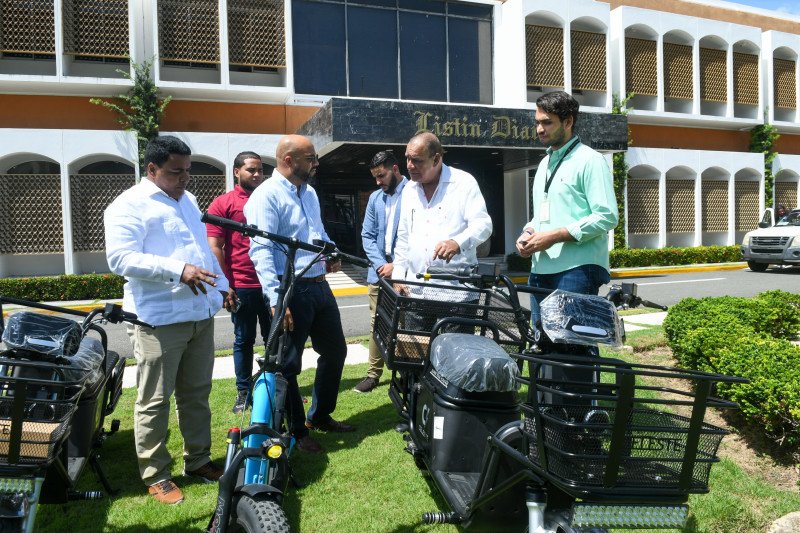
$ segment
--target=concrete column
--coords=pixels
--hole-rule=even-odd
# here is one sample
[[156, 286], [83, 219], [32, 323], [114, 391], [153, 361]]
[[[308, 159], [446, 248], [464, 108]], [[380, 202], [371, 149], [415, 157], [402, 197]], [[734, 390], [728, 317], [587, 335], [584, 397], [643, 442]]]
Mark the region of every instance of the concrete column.
[[666, 193], [666, 173], [661, 173], [659, 177], [659, 225], [658, 248], [663, 248], [666, 246], [667, 238], [667, 227], [666, 223], [667, 219], [667, 213], [666, 204], [667, 200]]
[[663, 34], [659, 33], [657, 37], [657, 55], [656, 59], [657, 77], [657, 95], [656, 112], [664, 112], [665, 106], [665, 91], [664, 68], [663, 39]]
[[726, 78], [727, 88], [725, 117], [730, 118], [734, 117], [735, 92], [734, 88], [733, 57], [733, 47], [732, 43], [729, 43], [726, 52]]

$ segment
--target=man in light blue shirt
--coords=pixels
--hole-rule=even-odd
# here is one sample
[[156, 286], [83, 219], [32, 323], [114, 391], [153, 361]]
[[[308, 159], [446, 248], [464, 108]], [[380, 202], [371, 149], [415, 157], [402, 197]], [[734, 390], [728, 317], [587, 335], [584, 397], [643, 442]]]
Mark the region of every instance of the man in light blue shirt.
[[[361, 235], [364, 250], [371, 263], [367, 277], [371, 324], [370, 331], [374, 331], [374, 318], [379, 290], [379, 277], [392, 277], [395, 247], [400, 216], [400, 204], [401, 194], [408, 180], [400, 174], [398, 161], [391, 150], [377, 152], [370, 163], [370, 172], [380, 188], [371, 194], [367, 203]], [[360, 393], [367, 393], [376, 388], [383, 370], [383, 360], [380, 354], [373, 333], [369, 341], [369, 366], [367, 377], [356, 385], [353, 390]]]
[[[342, 371], [347, 350], [337, 303], [325, 278], [326, 266], [321, 262], [313, 265], [298, 281], [289, 304], [283, 326], [290, 330], [289, 344], [281, 370], [288, 383], [287, 401], [290, 429], [297, 440], [298, 449], [317, 454], [323, 451], [322, 446], [309, 436], [310, 429], [328, 432], [347, 432], [356, 430], [353, 426], [334, 420], [330, 415], [335, 410]], [[323, 226], [317, 194], [309, 182], [315, 175], [319, 164], [315, 148], [308, 138], [297, 135], [288, 135], [279, 140], [276, 152], [276, 168], [271, 177], [253, 192], [244, 208], [244, 214], [247, 221], [262, 230], [312, 244], [314, 239], [330, 240]], [[280, 297], [277, 292], [286, 261], [285, 255], [270, 241], [260, 238], [250, 240], [250, 255], [267, 300], [276, 303]], [[306, 417], [296, 377], [301, 372], [301, 358], [305, 343], [310, 335], [314, 349], [319, 355], [310, 408]], [[317, 254], [298, 250], [294, 266], [298, 272], [309, 264]], [[327, 264], [332, 272], [340, 269], [340, 262]]]
[[[532, 197], [534, 217], [524, 228], [516, 244], [519, 255], [533, 258], [529, 282], [531, 286], [549, 289], [558, 289], [585, 294], [597, 295], [600, 287], [610, 281], [608, 245], [608, 232], [615, 228], [618, 222], [618, 211], [610, 168], [602, 155], [582, 143], [573, 131], [578, 115], [579, 104], [572, 96], [561, 90], [541, 95], [536, 104], [537, 133], [541, 143], [547, 147], [547, 155], [538, 168], [533, 185]], [[538, 303], [543, 298], [537, 295], [532, 299], [532, 319], [535, 323], [539, 318]]]

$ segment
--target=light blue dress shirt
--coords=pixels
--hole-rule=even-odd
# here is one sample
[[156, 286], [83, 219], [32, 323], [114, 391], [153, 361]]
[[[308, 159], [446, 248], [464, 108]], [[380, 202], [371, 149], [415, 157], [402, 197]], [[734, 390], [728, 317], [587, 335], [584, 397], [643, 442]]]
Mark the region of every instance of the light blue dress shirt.
[[[244, 212], [247, 221], [262, 230], [312, 244], [314, 239], [330, 241], [322, 222], [319, 200], [314, 188], [306, 184], [296, 187], [276, 169], [270, 178], [256, 188], [245, 205]], [[278, 300], [277, 291], [279, 284], [278, 276], [282, 276], [285, 268], [286, 258], [279, 245], [267, 239], [257, 237], [250, 240], [250, 255], [265, 295], [274, 306]], [[295, 262], [295, 268], [298, 273], [313, 260], [316, 254], [298, 249]], [[325, 264], [320, 262], [310, 268], [303, 277], [314, 277], [325, 274]]]

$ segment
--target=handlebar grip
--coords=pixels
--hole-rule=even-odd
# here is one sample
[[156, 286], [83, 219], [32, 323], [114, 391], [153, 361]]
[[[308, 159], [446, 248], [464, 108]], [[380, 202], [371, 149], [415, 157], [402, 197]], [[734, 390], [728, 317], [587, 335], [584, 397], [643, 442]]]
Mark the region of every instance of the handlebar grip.
[[372, 264], [366, 259], [345, 253], [339, 250], [334, 243], [315, 238], [312, 242], [313, 245], [319, 247], [321, 253], [334, 255], [346, 262], [367, 268]]
[[646, 300], [641, 300], [641, 304], [644, 306], [652, 308], [659, 309], [663, 311], [667, 311], [668, 307]]
[[473, 273], [474, 269], [472, 265], [461, 265], [457, 266], [437, 266], [427, 267], [426, 274], [430, 276], [446, 275], [464, 277], [469, 276]]
[[369, 260], [363, 258], [337, 251], [337, 256], [350, 263], [361, 267], [368, 268], [371, 264]]

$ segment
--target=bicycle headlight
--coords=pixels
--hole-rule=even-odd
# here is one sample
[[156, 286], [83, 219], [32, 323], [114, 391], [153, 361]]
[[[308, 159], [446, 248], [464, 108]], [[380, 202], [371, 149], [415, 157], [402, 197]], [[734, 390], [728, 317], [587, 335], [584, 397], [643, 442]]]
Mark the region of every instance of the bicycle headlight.
[[0, 493], [17, 493], [32, 494], [34, 491], [34, 480], [29, 478], [0, 478]]
[[271, 459], [278, 459], [283, 455], [284, 449], [280, 444], [272, 444], [267, 448], [266, 455]]

